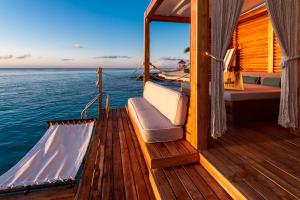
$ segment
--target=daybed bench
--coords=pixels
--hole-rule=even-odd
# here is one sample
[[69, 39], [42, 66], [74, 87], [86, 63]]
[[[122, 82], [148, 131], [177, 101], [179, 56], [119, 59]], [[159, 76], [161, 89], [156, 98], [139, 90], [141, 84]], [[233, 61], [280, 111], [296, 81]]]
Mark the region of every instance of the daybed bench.
[[140, 145], [147, 164], [150, 169], [174, 166], [182, 164], [194, 163], [199, 161], [198, 153], [184, 138], [184, 130], [183, 125], [185, 124], [187, 113], [188, 97], [179, 92], [175, 91], [152, 82], [148, 81], [145, 85], [144, 90], [143, 97], [137, 98], [132, 98], [128, 100], [128, 105], [127, 109], [132, 122]]

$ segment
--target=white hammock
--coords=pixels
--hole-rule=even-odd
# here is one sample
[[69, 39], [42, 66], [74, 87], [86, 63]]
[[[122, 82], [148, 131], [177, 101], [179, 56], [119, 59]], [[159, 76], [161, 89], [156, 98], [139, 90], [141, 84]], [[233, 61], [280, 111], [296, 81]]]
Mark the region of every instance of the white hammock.
[[0, 177], [0, 190], [4, 190], [13, 188], [45, 184], [65, 180], [74, 180], [81, 164], [86, 153], [93, 130], [94, 121], [89, 123], [70, 125], [54, 125], [49, 128], [45, 134], [33, 148], [12, 168]]

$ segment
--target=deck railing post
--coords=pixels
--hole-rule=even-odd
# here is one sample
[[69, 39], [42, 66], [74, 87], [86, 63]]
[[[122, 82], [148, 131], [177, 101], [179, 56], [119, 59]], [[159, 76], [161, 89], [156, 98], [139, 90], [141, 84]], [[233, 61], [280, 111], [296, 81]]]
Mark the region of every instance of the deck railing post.
[[102, 69], [100, 66], [97, 71], [98, 77], [98, 84], [97, 82], [98, 90], [98, 113], [100, 119], [100, 116], [102, 108]]
[[150, 78], [150, 22], [148, 18], [146, 17], [144, 20], [144, 85]]

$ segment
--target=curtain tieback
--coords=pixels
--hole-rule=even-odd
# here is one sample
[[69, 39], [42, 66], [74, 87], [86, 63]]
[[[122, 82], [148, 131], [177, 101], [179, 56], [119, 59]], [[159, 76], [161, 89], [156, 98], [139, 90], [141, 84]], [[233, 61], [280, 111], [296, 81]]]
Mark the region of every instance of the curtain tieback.
[[287, 56], [283, 56], [280, 63], [281, 68], [284, 69], [285, 68], [287, 63], [290, 61], [291, 61], [295, 60], [300, 59], [300, 58], [299, 54], [298, 56], [290, 56], [292, 57]]
[[213, 55], [208, 52], [205, 52], [205, 55], [210, 57], [216, 61], [222, 63], [223, 72], [224, 70], [225, 72], [226, 67], [225, 64], [224, 59], [221, 58]]

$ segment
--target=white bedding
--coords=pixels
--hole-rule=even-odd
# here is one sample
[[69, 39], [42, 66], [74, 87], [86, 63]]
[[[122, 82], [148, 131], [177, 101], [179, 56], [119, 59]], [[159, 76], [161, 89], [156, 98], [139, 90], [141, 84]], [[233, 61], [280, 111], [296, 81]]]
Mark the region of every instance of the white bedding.
[[[244, 84], [244, 89], [243, 91], [231, 90], [225, 90], [224, 95], [225, 102], [226, 101], [239, 101], [252, 100], [271, 99], [279, 99], [280, 97], [281, 90], [280, 88], [251, 84]], [[185, 94], [189, 94], [190, 92], [190, 85], [188, 84], [182, 84], [182, 88], [181, 89]]]
[[279, 99], [281, 90], [280, 88], [272, 87], [265, 86], [261, 85], [248, 84], [244, 84], [244, 89], [246, 89], [242, 91], [232, 90], [226, 90], [224, 93], [224, 97], [225, 101], [240, 101], [251, 100], [270, 99]]

